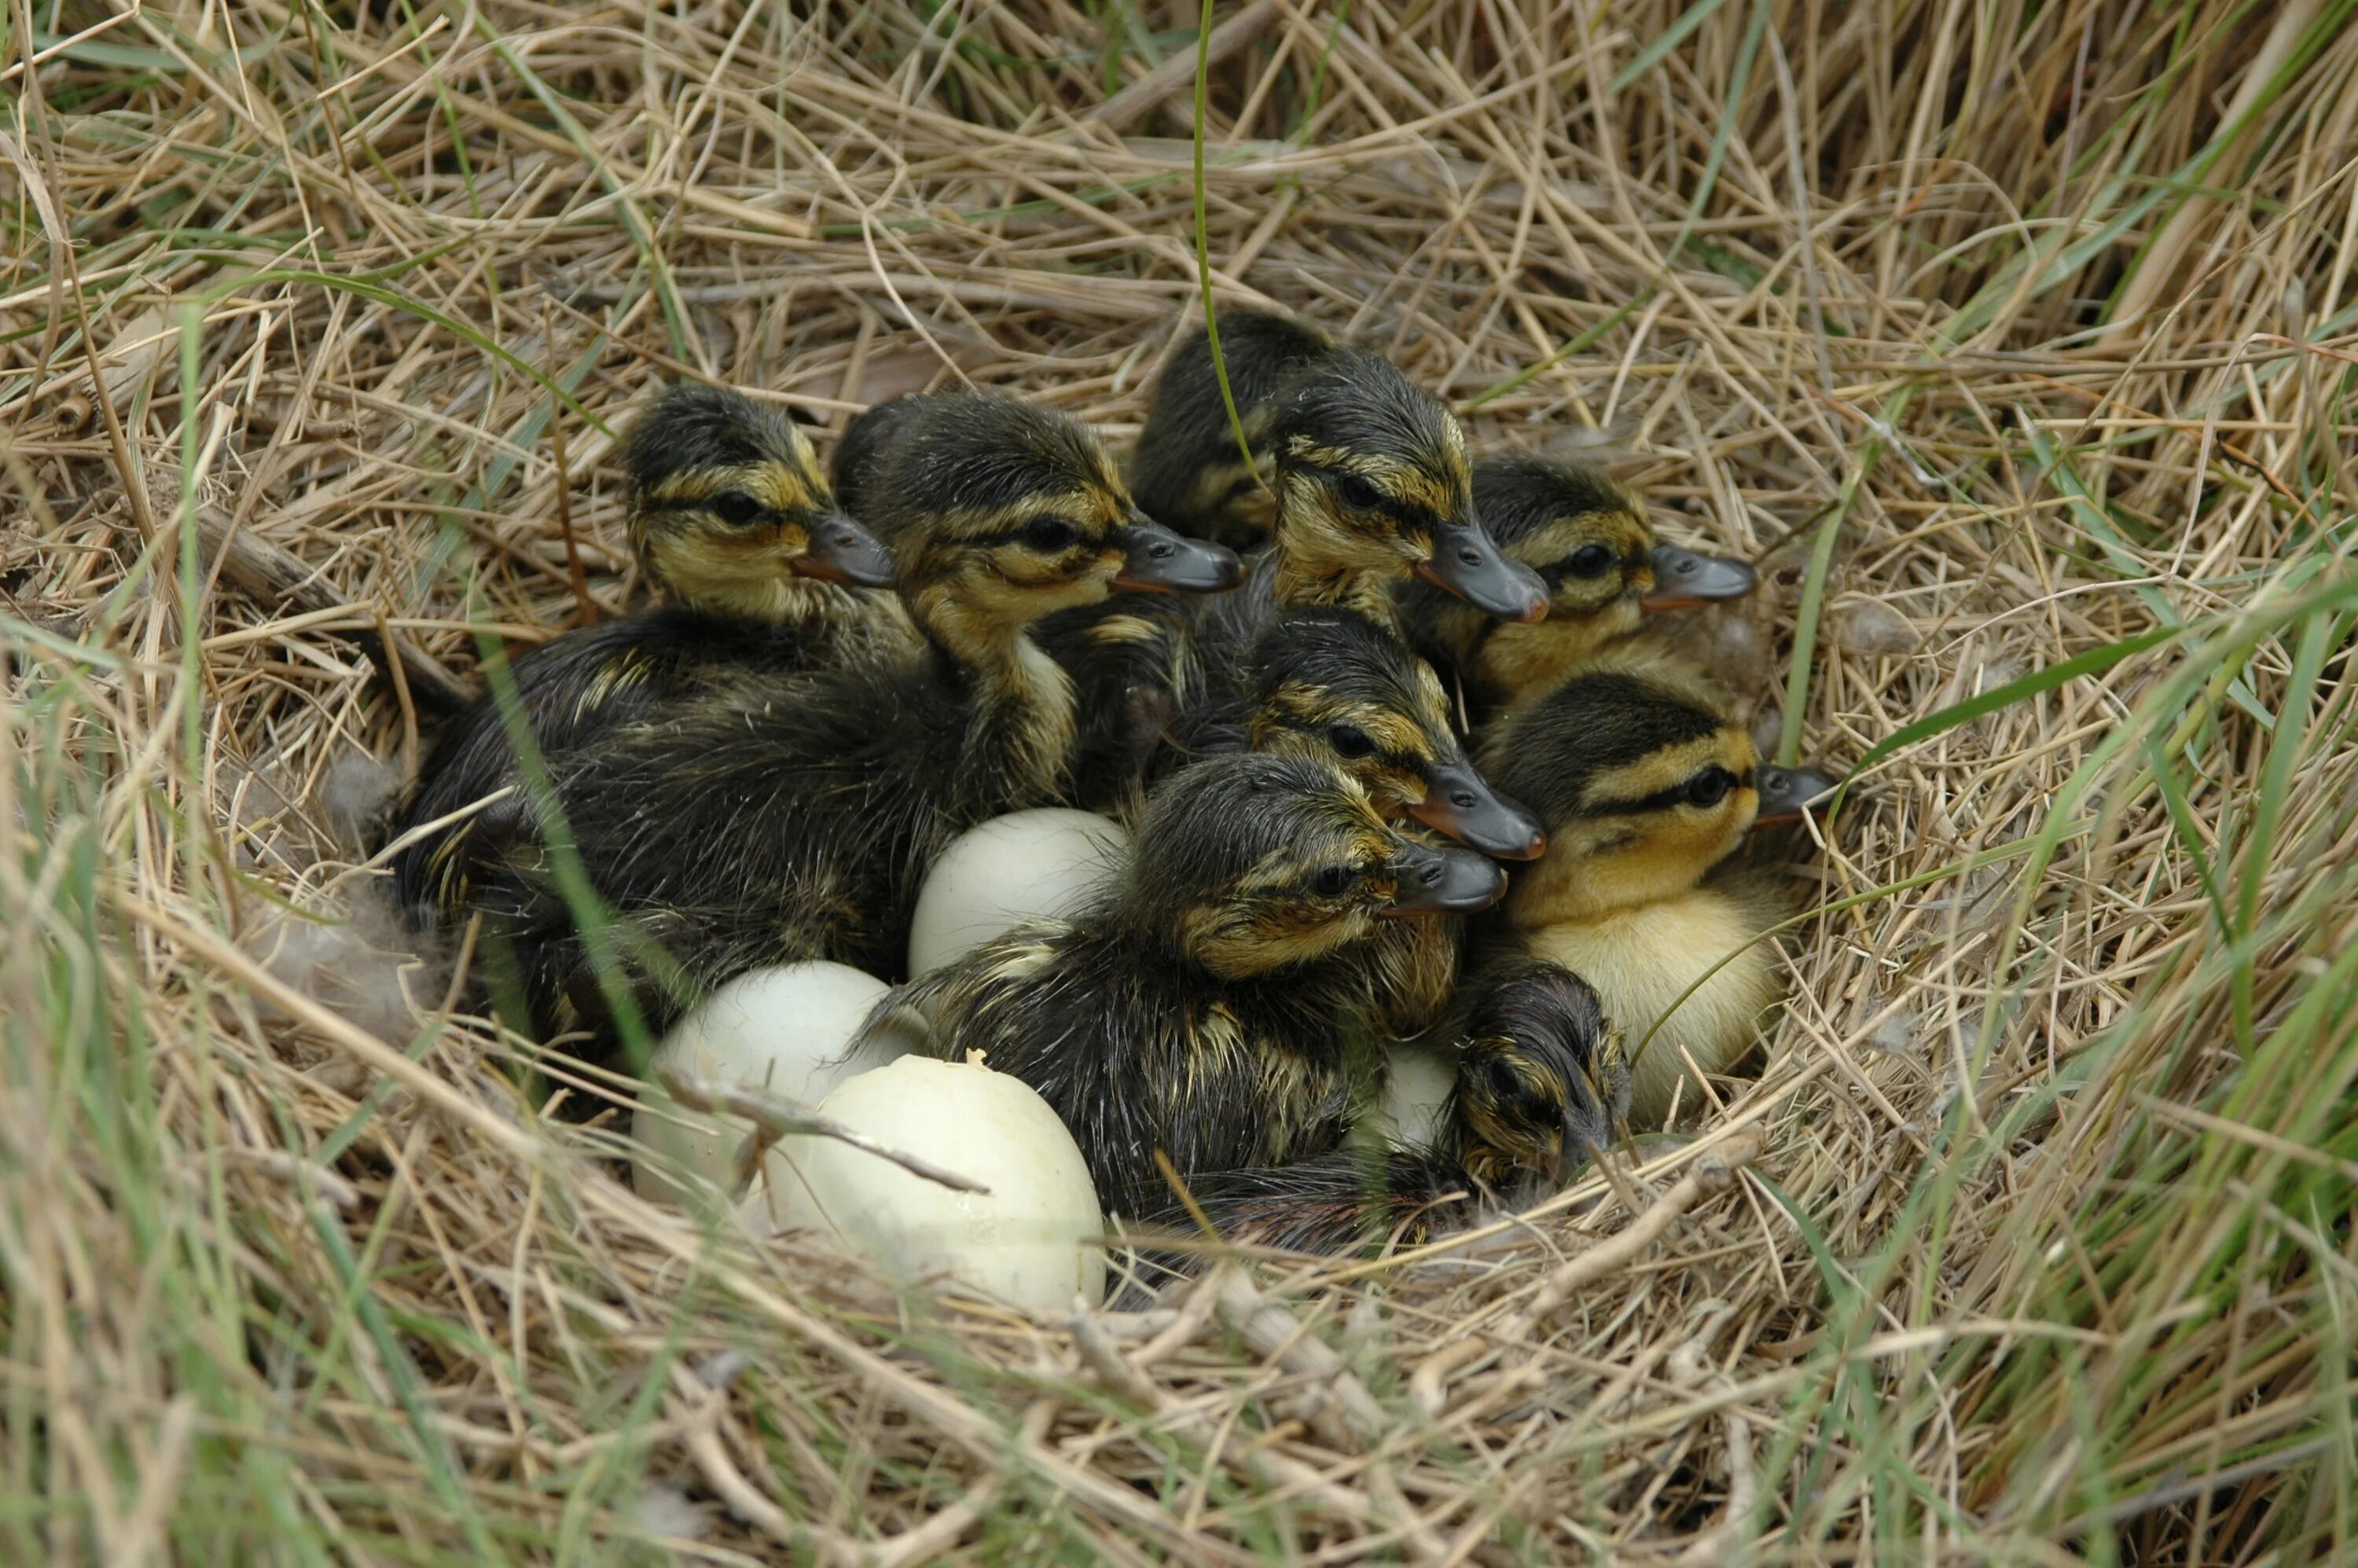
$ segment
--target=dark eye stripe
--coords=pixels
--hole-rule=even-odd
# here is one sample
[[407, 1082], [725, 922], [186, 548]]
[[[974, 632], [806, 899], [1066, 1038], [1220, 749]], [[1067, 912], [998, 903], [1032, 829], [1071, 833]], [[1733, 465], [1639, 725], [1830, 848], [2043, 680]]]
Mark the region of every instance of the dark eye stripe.
[[[1687, 803], [1687, 782], [1682, 782], [1643, 797], [1625, 800], [1608, 800], [1584, 806], [1580, 815], [1594, 817], [1638, 814], [1663, 810]], [[1754, 786], [1754, 773], [1749, 769], [1737, 773], [1731, 770], [1729, 794]]]
[[[1276, 715], [1276, 722], [1279, 728], [1299, 733], [1325, 739], [1336, 721], [1307, 717], [1291, 713]], [[1390, 750], [1378, 741], [1373, 752], [1351, 760], [1361, 761], [1372, 759], [1406, 765], [1421, 765], [1425, 760]], [[1376, 738], [1369, 733], [1368, 739], [1373, 741]]]
[[1437, 530], [1439, 526], [1438, 515], [1422, 503], [1396, 497], [1374, 481], [1357, 470], [1322, 465], [1303, 465], [1323, 475], [1360, 478], [1375, 487], [1379, 496], [1377, 510], [1408, 525]]

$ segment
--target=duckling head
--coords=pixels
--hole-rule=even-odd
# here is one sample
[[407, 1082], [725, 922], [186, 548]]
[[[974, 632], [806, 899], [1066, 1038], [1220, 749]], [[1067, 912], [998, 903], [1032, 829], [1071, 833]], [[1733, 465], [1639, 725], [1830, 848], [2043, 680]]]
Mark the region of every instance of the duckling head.
[[1480, 979], [1460, 1049], [1459, 1074], [1445, 1120], [1460, 1141], [1459, 1157], [1471, 1174], [1493, 1190], [1506, 1190], [1536, 1178], [1562, 1187], [1584, 1162], [1600, 1153], [1611, 1141], [1615, 1119], [1628, 1110], [1629, 1076], [1619, 1036], [1605, 1018], [1597, 994], [1585, 980], [1560, 966], [1538, 960], [1519, 960], [1499, 966]]
[[1248, 674], [1248, 733], [1254, 751], [1331, 762], [1359, 783], [1380, 815], [1411, 816], [1493, 858], [1531, 860], [1544, 848], [1545, 837], [1533, 815], [1497, 794], [1466, 757], [1451, 725], [1447, 699], [1433, 670], [1390, 633], [1348, 609], [1328, 608], [1290, 611], [1267, 627], [1254, 643]]
[[[1511, 925], [1523, 928], [1588, 918], [1683, 893], [1736, 848], [1759, 814], [1764, 776], [1748, 734], [1702, 679], [1668, 664], [1650, 667], [1634, 662], [1582, 670], [1499, 719], [1486, 737], [1480, 752], [1487, 776], [1538, 812], [1549, 838], [1549, 849], [1537, 864], [1520, 875], [1506, 910]], [[1782, 774], [1767, 778], [1782, 791]]]
[[[1514, 621], [1533, 621], [1547, 613], [1547, 596], [1535, 573], [1503, 555], [1483, 529], [1475, 512], [1464, 428], [1449, 411], [1382, 357], [1358, 349], [1337, 349], [1291, 389], [1271, 427], [1278, 551], [1287, 572], [1311, 581], [1368, 576], [1381, 581], [1412, 576], [1433, 583], [1489, 615]], [[1314, 589], [1293, 601], [1319, 601]]]
[[1175, 535], [1141, 514], [1096, 434], [1070, 416], [1009, 397], [977, 393], [914, 395], [866, 412], [848, 430], [835, 467], [838, 484], [862, 519], [891, 543], [897, 565], [896, 586], [924, 623], [952, 644], [1001, 642], [1055, 611], [1100, 601], [1113, 589], [1218, 592], [1241, 581], [1242, 568], [1232, 551]]
[[783, 620], [822, 608], [829, 596], [820, 583], [888, 587], [893, 564], [881, 544], [839, 510], [808, 438], [785, 416], [727, 388], [683, 384], [665, 389], [633, 429], [625, 453], [631, 496], [628, 535], [644, 570], [683, 603], [763, 620]]
[[1494, 903], [1504, 890], [1504, 874], [1487, 859], [1470, 851], [1418, 845], [1388, 827], [1360, 784], [1335, 766], [1303, 758], [1236, 752], [1198, 762], [1165, 779], [1150, 800], [1119, 903], [1130, 924], [1220, 979], [1244, 979], [1319, 960], [1371, 936], [1383, 918], [1472, 912]]
[[1473, 495], [1484, 526], [1505, 553], [1538, 574], [1549, 596], [1548, 615], [1537, 624], [1498, 624], [1422, 584], [1404, 601], [1409, 618], [1487, 692], [1505, 697], [1542, 688], [1595, 650], [1635, 631], [1645, 614], [1738, 597], [1754, 588], [1758, 576], [1747, 564], [1657, 543], [1641, 498], [1594, 465], [1530, 454], [1505, 454], [1483, 459], [1473, 470]]

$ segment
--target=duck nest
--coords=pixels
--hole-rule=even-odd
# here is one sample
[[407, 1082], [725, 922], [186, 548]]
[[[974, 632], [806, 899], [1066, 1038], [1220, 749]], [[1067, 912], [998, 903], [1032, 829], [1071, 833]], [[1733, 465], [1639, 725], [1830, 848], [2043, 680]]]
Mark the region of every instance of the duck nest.
[[[354, 3], [53, 0], [9, 15], [0, 416], [5, 962], [0, 964], [0, 1532], [14, 1561], [2324, 1561], [2358, 1552], [2352, 1346], [2358, 1322], [2358, 762], [2351, 667], [2358, 34], [2349, 0], [1819, 5], [1254, 0], [1215, 7], [1201, 92], [1192, 5]], [[1762, 738], [1860, 771], [1840, 816], [1790, 857], [1816, 909], [1780, 939], [1790, 994], [1745, 1078], [1483, 1242], [1345, 1260], [1243, 1256], [1152, 1311], [1052, 1321], [891, 1291], [789, 1238], [756, 1242], [633, 1196], [607, 1085], [539, 1078], [537, 1046], [453, 1007], [465, 951], [420, 953], [378, 903], [368, 827], [482, 655], [637, 604], [613, 439], [660, 382], [709, 377], [782, 405], [826, 448], [856, 410], [903, 391], [972, 382], [1044, 400], [1123, 438], [1205, 297], [1290, 308], [1379, 348], [1461, 411], [1480, 447], [1581, 448], [1644, 489], [1666, 536], [1759, 562], [1763, 591], [1712, 635]]]

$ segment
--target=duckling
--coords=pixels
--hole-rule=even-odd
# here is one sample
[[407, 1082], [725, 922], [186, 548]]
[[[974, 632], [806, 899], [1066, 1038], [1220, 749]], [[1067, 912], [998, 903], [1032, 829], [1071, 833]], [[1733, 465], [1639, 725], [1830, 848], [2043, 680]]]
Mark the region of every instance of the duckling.
[[[1499, 554], [1475, 514], [1464, 430], [1453, 415], [1380, 355], [1336, 342], [1313, 328], [1263, 312], [1230, 309], [1217, 316], [1222, 352], [1256, 458], [1268, 466], [1271, 549], [1243, 594], [1219, 603], [1221, 646], [1240, 653], [1271, 605], [1289, 609], [1343, 604], [1385, 625], [1394, 624], [1393, 587], [1412, 576], [1433, 582], [1486, 614], [1523, 622], [1546, 614], [1547, 594], [1534, 572]], [[1174, 526], [1213, 526], [1257, 507], [1263, 478], [1245, 472], [1217, 387], [1207, 332], [1182, 345], [1158, 384], [1131, 468], [1142, 507]]]
[[1041, 922], [1011, 934], [889, 997], [863, 1038], [889, 1035], [936, 1056], [982, 1050], [989, 1066], [1017, 1076], [1045, 1098], [1076, 1136], [1107, 1209], [1131, 1217], [1161, 1208], [1166, 1188], [1154, 1157], [1161, 1152], [1183, 1174], [1287, 1162], [1336, 1146], [1345, 1132], [1354, 1056], [1382, 999], [1357, 952], [1389, 917], [1472, 912], [1497, 900], [1505, 880], [1492, 861], [1466, 850], [1424, 847], [1390, 830], [1357, 782], [1329, 765], [1297, 758], [1235, 753], [1196, 762], [1154, 789], [1128, 862], [1102, 901], [1069, 922]]
[[[1387, 818], [1407, 816], [1498, 860], [1529, 860], [1544, 848], [1544, 836], [1532, 815], [1497, 795], [1467, 760], [1455, 733], [1438, 676], [1396, 636], [1347, 609], [1331, 608], [1284, 612], [1257, 638], [1239, 691], [1223, 700], [1205, 703], [1185, 714], [1175, 738], [1177, 750], [1196, 754], [1247, 750], [1325, 761], [1354, 776]], [[1399, 923], [1378, 934], [1366, 949], [1389, 1001], [1379, 1021], [1385, 1033], [1420, 1033], [1438, 1020], [1455, 987], [1464, 933], [1462, 921], [1433, 920]]]
[[[993, 815], [1055, 802], [1075, 739], [1072, 683], [1026, 634], [1044, 614], [1102, 599], [1116, 581], [1181, 584], [1202, 579], [1209, 550], [1141, 516], [1095, 437], [1073, 420], [1007, 397], [957, 394], [927, 398], [892, 416], [905, 429], [860, 469], [859, 504], [893, 547], [900, 597], [926, 643], [922, 658], [800, 673], [783, 681], [740, 681], [550, 759], [556, 801], [592, 889], [616, 913], [626, 981], [656, 1028], [698, 993], [757, 967], [826, 958], [886, 977], [898, 971], [921, 873], [952, 835]], [[537, 1025], [580, 1023], [611, 1044], [589, 949], [557, 888], [545, 835], [514, 833], [479, 897]]]
[[1198, 331], [1178, 349], [1156, 384], [1145, 425], [1129, 469], [1129, 480], [1142, 509], [1167, 524], [1242, 552], [1267, 543], [1273, 522], [1270, 428], [1286, 394], [1299, 378], [1330, 361], [1341, 349], [1335, 338], [1306, 321], [1262, 310], [1234, 308], [1217, 314], [1221, 354], [1244, 433], [1257, 463], [1246, 465], [1219, 387], [1208, 331]]
[[[1173, 1194], [1149, 1218], [1150, 1227], [1195, 1234], [1199, 1211], [1226, 1243], [1314, 1253], [1347, 1252], [1390, 1239], [1409, 1247], [1479, 1221], [1484, 1210], [1515, 1211], [1565, 1187], [1582, 1164], [1603, 1153], [1628, 1103], [1628, 1076], [1617, 1033], [1606, 1023], [1596, 994], [1584, 980], [1555, 964], [1520, 958], [1493, 966], [1469, 985], [1454, 1024], [1458, 1070], [1434, 1143], [1391, 1150], [1342, 1149], [1285, 1165], [1207, 1173], [1190, 1178], [1185, 1200]], [[1181, 1272], [1166, 1252], [1145, 1260]]]
[[1819, 771], [1760, 765], [1748, 735], [1698, 675], [1666, 658], [1606, 656], [1498, 719], [1477, 746], [1485, 772], [1540, 812], [1551, 839], [1547, 854], [1520, 875], [1501, 912], [1510, 946], [1566, 967], [1589, 981], [1633, 1049], [1631, 1124], [1660, 1127], [1682, 1083], [1691, 1104], [1697, 1091], [1686, 1063], [1706, 1076], [1725, 1072], [1753, 1043], [1757, 1022], [1779, 995], [1771, 953], [1759, 937], [1788, 913], [1775, 889], [1756, 877], [1714, 873], [1758, 823], [1794, 816], [1839, 781]]
[[[730, 389], [682, 384], [665, 390], [633, 430], [624, 454], [630, 486], [628, 536], [644, 572], [676, 602], [562, 635], [525, 654], [511, 665], [516, 696], [537, 748], [544, 755], [641, 718], [732, 674], [776, 674], [854, 657], [911, 634], [889, 595], [867, 591], [890, 586], [892, 561], [880, 543], [838, 510], [809, 441], [791, 421]], [[393, 831], [442, 819], [520, 781], [512, 741], [496, 700], [487, 695], [446, 725]], [[463, 904], [475, 845], [471, 817], [408, 845], [393, 860], [397, 895], [415, 925], [430, 928]]]
[[1410, 585], [1402, 597], [1402, 614], [1412, 641], [1443, 669], [1455, 675], [1477, 714], [1546, 688], [1589, 654], [1638, 631], [1644, 615], [1741, 597], [1757, 586], [1757, 573], [1745, 562], [1703, 555], [1656, 540], [1640, 497], [1592, 464], [1531, 454], [1509, 453], [1484, 457], [1473, 465], [1473, 497], [1485, 528], [1509, 557], [1538, 572], [1551, 597], [1546, 619], [1533, 623], [1506, 623], [1482, 615], [1466, 604], [1422, 582]]
[[1259, 635], [1251, 650], [1240, 690], [1187, 710], [1176, 736], [1180, 750], [1196, 754], [1248, 750], [1328, 761], [1354, 776], [1385, 816], [1411, 817], [1497, 860], [1534, 859], [1544, 847], [1544, 836], [1532, 815], [1496, 794], [1468, 760], [1452, 726], [1445, 695], [1434, 671], [1388, 631], [1346, 608], [1285, 611]]
[[[1033, 641], [1061, 665], [1075, 684], [1077, 734], [1065, 797], [1084, 808], [1117, 815], [1132, 806], [1154, 745], [1183, 692], [1183, 644], [1193, 611], [1171, 602], [1172, 595], [1221, 592], [1239, 583], [1243, 568], [1233, 552], [1198, 542], [1165, 581], [1117, 581], [1117, 592], [1100, 603], [1069, 609], [1044, 618], [1033, 631]], [[934, 395], [914, 395], [870, 408], [851, 422], [835, 455], [835, 482], [847, 506], [862, 511], [869, 479], [889, 449], [908, 438]]]

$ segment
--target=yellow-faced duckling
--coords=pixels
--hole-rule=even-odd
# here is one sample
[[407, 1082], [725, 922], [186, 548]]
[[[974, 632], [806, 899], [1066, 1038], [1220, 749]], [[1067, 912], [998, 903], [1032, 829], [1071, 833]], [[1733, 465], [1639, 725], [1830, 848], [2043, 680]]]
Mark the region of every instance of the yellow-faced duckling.
[[[1165, 546], [1174, 552], [1151, 578], [1119, 578], [1114, 597], [1045, 617], [1032, 631], [1033, 641], [1062, 667], [1074, 684], [1076, 734], [1064, 796], [1087, 809], [1112, 812], [1132, 806], [1149, 758], [1182, 693], [1182, 654], [1193, 610], [1170, 604], [1171, 595], [1217, 593], [1238, 586], [1243, 568], [1233, 552], [1195, 540], [1178, 552], [1177, 536], [1165, 534]], [[883, 471], [887, 455], [925, 438], [929, 408], [952, 393], [905, 396], [867, 410], [849, 425], [835, 456], [834, 471], [838, 492], [857, 515], [868, 515], [870, 487]]]
[[1331, 762], [1359, 782], [1382, 815], [1412, 818], [1495, 859], [1534, 859], [1544, 847], [1544, 836], [1534, 816], [1497, 794], [1469, 761], [1451, 723], [1445, 693], [1431, 666], [1388, 631], [1347, 609], [1285, 611], [1258, 636], [1247, 661], [1240, 690], [1188, 710], [1175, 737], [1182, 750], [1193, 754], [1247, 750]]
[[[790, 420], [730, 389], [683, 384], [665, 390], [633, 430], [624, 454], [630, 489], [628, 535], [644, 571], [673, 602], [560, 636], [525, 654], [510, 665], [516, 698], [537, 751], [546, 754], [654, 712], [728, 676], [780, 674], [860, 655], [901, 617], [887, 593], [892, 565], [882, 545], [838, 509], [809, 441]], [[394, 832], [438, 820], [520, 782], [514, 747], [496, 697], [486, 695], [444, 727]], [[467, 898], [472, 822], [465, 819], [405, 848], [393, 860], [397, 894], [415, 923], [427, 927], [455, 914]]]
[[1540, 812], [1550, 838], [1547, 854], [1520, 873], [1500, 914], [1520, 950], [1569, 968], [1594, 986], [1632, 1054], [1632, 1125], [1660, 1127], [1682, 1082], [1687, 1104], [1698, 1098], [1687, 1064], [1706, 1076], [1724, 1072], [1751, 1047], [1760, 1017], [1779, 997], [1773, 956], [1761, 935], [1790, 913], [1774, 885], [1743, 873], [1712, 875], [1759, 821], [1792, 817], [1839, 782], [1818, 772], [1760, 765], [1749, 737], [1703, 679], [1667, 659], [1632, 659], [1617, 665], [1606, 660], [1504, 714], [1480, 740], [1485, 773]]
[[[1228, 1244], [1314, 1253], [1345, 1252], [1388, 1241], [1412, 1246], [1482, 1221], [1486, 1211], [1515, 1211], [1565, 1187], [1584, 1162], [1603, 1153], [1628, 1103], [1628, 1077], [1617, 1035], [1606, 1021], [1595, 990], [1559, 965], [1516, 959], [1494, 966], [1470, 982], [1454, 1020], [1458, 1073], [1433, 1145], [1393, 1150], [1342, 1149], [1286, 1165], [1203, 1173], [1188, 1180], [1188, 1202], [1173, 1195], [1147, 1217], [1152, 1227], [1183, 1234], [1198, 1234], [1197, 1210]], [[1169, 1257], [1157, 1253], [1148, 1261], [1174, 1269]]]
[[1129, 861], [1100, 903], [1073, 920], [1025, 926], [895, 993], [871, 1024], [940, 1057], [980, 1049], [990, 1067], [1019, 1076], [1047, 1099], [1076, 1138], [1107, 1209], [1132, 1217], [1161, 1208], [1166, 1187], [1155, 1160], [1160, 1152], [1183, 1174], [1289, 1162], [1336, 1146], [1347, 1128], [1354, 1052], [1363, 1052], [1368, 1022], [1381, 1001], [1356, 953], [1389, 917], [1472, 911], [1496, 901], [1505, 879], [1490, 860], [1466, 850], [1422, 846], [1388, 828], [1357, 783], [1329, 766], [1300, 759], [1243, 754], [1206, 759], [1163, 780], [1153, 792]]
[[1412, 641], [1458, 680], [1477, 713], [1545, 689], [1595, 652], [1638, 631], [1644, 615], [1737, 598], [1752, 590], [1758, 577], [1748, 565], [1656, 541], [1642, 499], [1593, 464], [1517, 452], [1486, 457], [1473, 466], [1473, 495], [1484, 526], [1506, 554], [1537, 572], [1549, 591], [1549, 614], [1540, 622], [1503, 623], [1423, 583], [1412, 584], [1403, 596], [1402, 612]]
[[[1495, 792], [1467, 759], [1453, 728], [1438, 676], [1393, 633], [1343, 608], [1283, 611], [1257, 639], [1245, 666], [1242, 688], [1226, 699], [1201, 704], [1184, 715], [1175, 732], [1175, 749], [1189, 755], [1246, 750], [1328, 762], [1352, 775], [1387, 818], [1409, 817], [1498, 860], [1530, 860], [1544, 849], [1544, 836], [1534, 816]], [[1438, 919], [1397, 924], [1378, 934], [1366, 948], [1366, 959], [1379, 970], [1379, 988], [1389, 999], [1380, 1021], [1383, 1033], [1398, 1036], [1421, 1033], [1437, 1021], [1455, 988], [1464, 933], [1462, 921]]]
[[[823, 957], [889, 977], [899, 970], [912, 903], [925, 867], [952, 835], [993, 815], [1055, 802], [1075, 739], [1072, 684], [1025, 634], [1043, 614], [1101, 599], [1116, 580], [1188, 583], [1202, 575], [1206, 549], [1140, 517], [1097, 439], [1078, 423], [1011, 398], [957, 394], [925, 399], [893, 416], [907, 427], [860, 472], [859, 504], [893, 547], [900, 595], [926, 643], [923, 657], [736, 684], [550, 759], [557, 804], [591, 888], [621, 918], [613, 935], [643, 1010], [658, 1027], [697, 993], [756, 967]], [[514, 978], [542, 1028], [581, 1022], [605, 1032], [590, 951], [557, 889], [546, 836], [517, 830], [478, 900], [515, 961]]]
[[[1313, 328], [1263, 312], [1230, 309], [1217, 316], [1222, 354], [1257, 456], [1268, 464], [1272, 551], [1238, 604], [1220, 601], [1222, 614], [1242, 614], [1227, 634], [1230, 648], [1241, 650], [1270, 602], [1285, 609], [1342, 604], [1387, 625], [1394, 622], [1393, 589], [1412, 576], [1433, 582], [1487, 614], [1521, 622], [1546, 614], [1546, 593], [1531, 570], [1505, 557], [1484, 531], [1474, 509], [1465, 434], [1455, 416], [1381, 356], [1333, 341]], [[1209, 334], [1197, 334], [1177, 351], [1157, 387], [1131, 467], [1142, 507], [1174, 526], [1204, 526], [1260, 490], [1262, 481], [1244, 471], [1213, 371]]]

